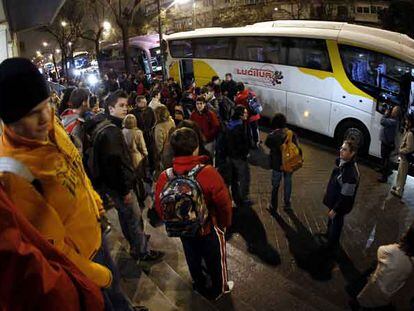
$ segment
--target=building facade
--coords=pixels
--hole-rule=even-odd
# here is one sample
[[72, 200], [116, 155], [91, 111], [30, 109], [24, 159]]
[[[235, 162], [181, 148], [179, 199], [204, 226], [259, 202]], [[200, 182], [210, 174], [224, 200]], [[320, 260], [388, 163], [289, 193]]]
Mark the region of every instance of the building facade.
[[[176, 1], [170, 0], [160, 0], [161, 5], [163, 33], [171, 33], [190, 30], [197, 28], [241, 26], [262, 21], [285, 19], [308, 19], [340, 21], [357, 23], [374, 26], [380, 26], [379, 16], [382, 10], [389, 6], [390, 1], [370, 1], [344, 0], [340, 1], [328, 0], [301, 0], [289, 1], [267, 0], [180, 0]], [[147, 19], [148, 33], [157, 32], [157, 0], [143, 0], [142, 13]]]

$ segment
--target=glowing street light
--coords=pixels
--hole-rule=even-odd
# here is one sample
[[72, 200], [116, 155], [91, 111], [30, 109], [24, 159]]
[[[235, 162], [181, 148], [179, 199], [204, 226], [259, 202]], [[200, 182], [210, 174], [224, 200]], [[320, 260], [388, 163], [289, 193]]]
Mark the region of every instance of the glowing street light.
[[66, 27], [68, 25], [66, 21], [62, 21], [61, 24], [62, 27]]
[[60, 49], [56, 49], [55, 51], [58, 55], [61, 51]]
[[275, 6], [274, 11], [278, 11], [279, 9], [280, 8], [276, 7]]
[[112, 26], [111, 26], [110, 22], [106, 21], [103, 22], [103, 27], [105, 31], [107, 31], [111, 30]]
[[45, 41], [42, 43], [43, 47], [47, 47], [48, 45], [49, 44]]
[[73, 43], [72, 42], [68, 42], [68, 46], [71, 47]]
[[41, 56], [41, 51], [37, 50], [36, 52], [37, 56]]

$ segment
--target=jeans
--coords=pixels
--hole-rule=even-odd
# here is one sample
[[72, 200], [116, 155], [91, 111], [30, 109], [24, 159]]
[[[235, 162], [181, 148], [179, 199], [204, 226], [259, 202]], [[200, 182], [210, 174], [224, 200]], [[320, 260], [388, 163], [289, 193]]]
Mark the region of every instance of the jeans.
[[132, 202], [129, 204], [125, 204], [122, 196], [115, 192], [109, 191], [108, 194], [113, 200], [118, 213], [119, 220], [122, 231], [124, 236], [130, 244], [130, 248], [131, 252], [142, 256], [149, 252], [149, 243], [148, 245], [149, 235], [145, 235], [144, 229], [144, 225], [141, 212], [138, 203], [135, 193], [131, 189], [132, 198]]
[[342, 214], [336, 214], [333, 218], [333, 219], [329, 218], [328, 220], [327, 229], [328, 245], [330, 246], [334, 246], [339, 245], [340, 237], [342, 230], [344, 222], [344, 215]]
[[246, 160], [230, 158], [229, 157], [230, 177], [231, 182], [230, 182], [233, 199], [236, 204], [240, 206], [244, 202], [248, 200], [250, 184], [250, 172], [248, 163]]
[[292, 190], [292, 173], [282, 172], [283, 171], [272, 170], [272, 187], [271, 204], [274, 209], [277, 209], [278, 205], [278, 193], [280, 184], [283, 176], [284, 180], [284, 201], [285, 205], [290, 205], [291, 194]]
[[111, 271], [112, 275], [112, 282], [109, 288], [102, 288], [102, 293], [104, 298], [105, 308], [106, 311], [132, 311], [133, 308], [131, 303], [125, 294], [122, 290], [120, 284], [120, 275], [115, 263], [111, 257], [104, 234], [102, 237], [102, 243], [101, 247], [93, 259], [93, 261], [102, 265], [106, 267]]

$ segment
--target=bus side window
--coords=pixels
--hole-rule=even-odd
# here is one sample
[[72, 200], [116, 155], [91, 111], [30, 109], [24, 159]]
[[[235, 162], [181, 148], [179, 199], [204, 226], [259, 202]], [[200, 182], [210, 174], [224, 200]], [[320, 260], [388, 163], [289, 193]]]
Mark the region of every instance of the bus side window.
[[325, 40], [316, 39], [296, 38], [290, 38], [289, 42], [288, 59], [288, 65], [326, 71], [332, 71], [329, 57]]
[[413, 66], [396, 58], [377, 52], [357, 47], [343, 45], [339, 45], [339, 48], [343, 64], [349, 79], [372, 96], [377, 97], [384, 91], [390, 99], [397, 103], [402, 100], [402, 92], [404, 92], [401, 87], [405, 75], [411, 73]]

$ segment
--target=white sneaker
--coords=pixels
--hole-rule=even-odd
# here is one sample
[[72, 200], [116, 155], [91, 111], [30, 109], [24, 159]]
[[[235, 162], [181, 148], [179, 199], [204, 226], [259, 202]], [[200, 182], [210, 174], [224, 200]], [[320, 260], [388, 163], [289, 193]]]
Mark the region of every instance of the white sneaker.
[[225, 292], [224, 290], [224, 294], [228, 294], [229, 293], [233, 290], [234, 286], [234, 281], [228, 281], [227, 284], [228, 288]]

